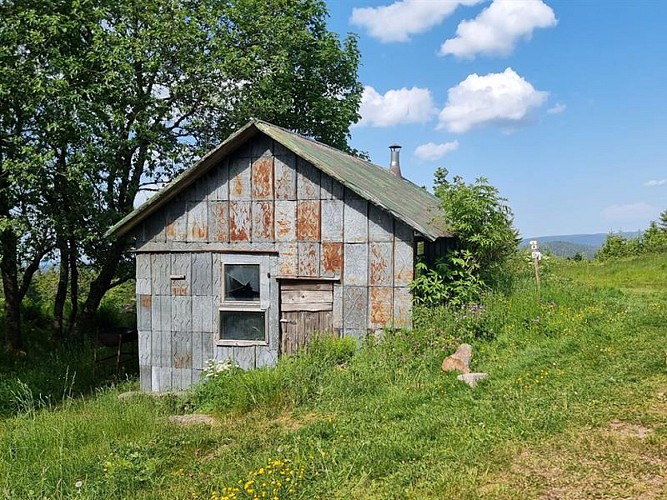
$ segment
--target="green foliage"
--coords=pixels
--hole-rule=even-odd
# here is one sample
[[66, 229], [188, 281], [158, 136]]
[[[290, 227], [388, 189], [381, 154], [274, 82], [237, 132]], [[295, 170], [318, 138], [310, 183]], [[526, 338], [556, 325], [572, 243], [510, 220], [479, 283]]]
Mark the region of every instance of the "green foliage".
[[448, 170], [438, 169], [435, 174], [435, 193], [440, 199], [451, 230], [456, 236], [457, 248], [450, 250], [430, 266], [424, 262], [417, 263], [415, 280], [410, 285], [417, 304], [432, 306], [447, 304], [456, 308], [462, 305], [478, 302], [483, 292], [490, 287], [502, 287], [506, 285], [508, 262], [515, 253], [518, 243], [518, 234], [512, 225], [512, 211], [496, 189], [482, 177], [472, 184], [466, 184], [461, 177], [455, 177], [451, 182], [447, 180]]
[[646, 230], [636, 237], [627, 238], [620, 234], [612, 233], [608, 234], [603, 245], [596, 254], [595, 258], [599, 261], [604, 261], [610, 259], [624, 257], [630, 257], [654, 253], [667, 253], [667, 247], [667, 214], [667, 210], [661, 214], [660, 222], [652, 221]]
[[[642, 463], [653, 468], [666, 446], [662, 390], [666, 372], [663, 344], [667, 319], [667, 255], [653, 254], [631, 259], [601, 263], [555, 260], [539, 295], [522, 267], [511, 294], [487, 292], [479, 305], [456, 309], [415, 306], [415, 329], [390, 331], [358, 348], [328, 340], [293, 359], [280, 359], [277, 369], [242, 372], [204, 384], [195, 390], [197, 410], [216, 410], [216, 425], [175, 426], [165, 417], [177, 411], [173, 398], [142, 395], [120, 401], [117, 392], [136, 388], [136, 384], [103, 391], [86, 400], [66, 397], [58, 407], [0, 419], [0, 492], [6, 498], [221, 498], [235, 491], [241, 499], [252, 495], [247, 490], [271, 492], [270, 483], [289, 476], [296, 483], [291, 494], [297, 498], [464, 498], [491, 497], [536, 498], [554, 493], [549, 484], [534, 480], [535, 475], [561, 466], [565, 456], [570, 466], [560, 471], [559, 495], [581, 497], [578, 480], [589, 481], [589, 470], [603, 471], [589, 497], [603, 490], [614, 498], [647, 493]], [[474, 391], [439, 369], [443, 359], [465, 340], [473, 344], [472, 370], [490, 373]], [[639, 424], [650, 432], [638, 447]], [[586, 429], [585, 441], [573, 440]], [[638, 450], [645, 454], [646, 461], [636, 459]]]
[[453, 307], [458, 307], [464, 304], [478, 302], [485, 288], [484, 283], [479, 276], [479, 265], [470, 251], [464, 250], [455, 250], [450, 252], [444, 257], [437, 260], [434, 266], [429, 268], [424, 262], [418, 262], [416, 268], [416, 278], [411, 282], [410, 287], [416, 304], [428, 306], [437, 306], [445, 303]]

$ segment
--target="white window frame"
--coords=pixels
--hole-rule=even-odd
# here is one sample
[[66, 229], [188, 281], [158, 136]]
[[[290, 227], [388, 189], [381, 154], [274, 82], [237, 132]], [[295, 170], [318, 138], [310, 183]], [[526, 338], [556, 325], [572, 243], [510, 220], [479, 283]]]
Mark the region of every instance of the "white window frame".
[[[221, 271], [221, 301], [218, 308], [216, 336], [216, 346], [269, 346], [269, 312], [270, 308], [269, 277], [269, 264], [268, 257], [264, 255], [224, 255], [222, 259]], [[225, 265], [259, 265], [259, 274], [260, 296], [259, 301], [225, 301]], [[221, 313], [226, 311], [233, 312], [260, 312], [264, 314], [264, 340], [257, 340], [225, 339], [221, 338], [223, 325]]]

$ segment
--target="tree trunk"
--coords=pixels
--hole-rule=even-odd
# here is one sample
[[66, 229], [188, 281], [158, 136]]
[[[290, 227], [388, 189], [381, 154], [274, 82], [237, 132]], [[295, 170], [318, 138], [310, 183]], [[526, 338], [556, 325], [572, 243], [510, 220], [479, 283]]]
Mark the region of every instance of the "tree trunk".
[[111, 289], [111, 284], [116, 274], [119, 263], [126, 248], [126, 241], [122, 239], [113, 242], [97, 276], [91, 283], [87, 298], [82, 310], [76, 322], [76, 333], [80, 335], [92, 326], [98, 308], [107, 290]]
[[69, 251], [67, 241], [62, 236], [58, 236], [57, 246], [60, 254], [59, 275], [58, 285], [54, 302], [53, 317], [53, 337], [61, 340], [64, 336], [64, 308], [67, 296], [69, 277]]
[[77, 243], [75, 238], [71, 238], [69, 245], [70, 252], [69, 253], [69, 264], [71, 280], [70, 294], [71, 304], [71, 309], [69, 319], [69, 326], [68, 333], [71, 334], [77, 318], [78, 312], [79, 289], [78, 284], [78, 280], [79, 276], [77, 264], [78, 260], [78, 250]]
[[19, 352], [23, 350], [23, 343], [21, 327], [21, 296], [18, 284], [16, 251], [17, 253], [17, 239], [12, 229], [9, 228], [2, 232], [1, 241], [2, 257], [0, 265], [1, 269], [5, 302], [4, 304], [5, 318], [4, 323], [7, 347], [10, 351]]

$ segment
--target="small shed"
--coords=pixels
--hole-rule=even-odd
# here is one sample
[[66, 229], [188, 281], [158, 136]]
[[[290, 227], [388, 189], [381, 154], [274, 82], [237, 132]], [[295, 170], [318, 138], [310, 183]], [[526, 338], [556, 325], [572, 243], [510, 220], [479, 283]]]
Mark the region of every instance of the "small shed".
[[437, 197], [386, 169], [268, 123], [253, 119], [109, 230], [107, 236], [136, 238], [136, 284], [141, 388], [149, 392], [183, 389], [199, 379], [207, 359], [234, 359], [243, 369], [274, 365], [281, 354], [289, 354], [305, 344], [316, 331], [360, 338], [386, 327], [411, 327], [411, 296], [408, 286], [413, 278], [416, 255], [422, 252], [430, 260], [451, 243]]

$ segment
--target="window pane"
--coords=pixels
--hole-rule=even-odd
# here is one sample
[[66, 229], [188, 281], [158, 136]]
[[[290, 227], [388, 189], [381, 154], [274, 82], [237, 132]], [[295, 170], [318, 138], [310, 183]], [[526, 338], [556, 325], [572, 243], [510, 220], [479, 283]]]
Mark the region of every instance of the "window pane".
[[265, 315], [264, 311], [220, 311], [220, 323], [221, 327], [220, 340], [240, 340], [261, 341], [265, 341]]
[[225, 292], [224, 301], [260, 301], [260, 268], [259, 264], [224, 264], [224, 284]]

